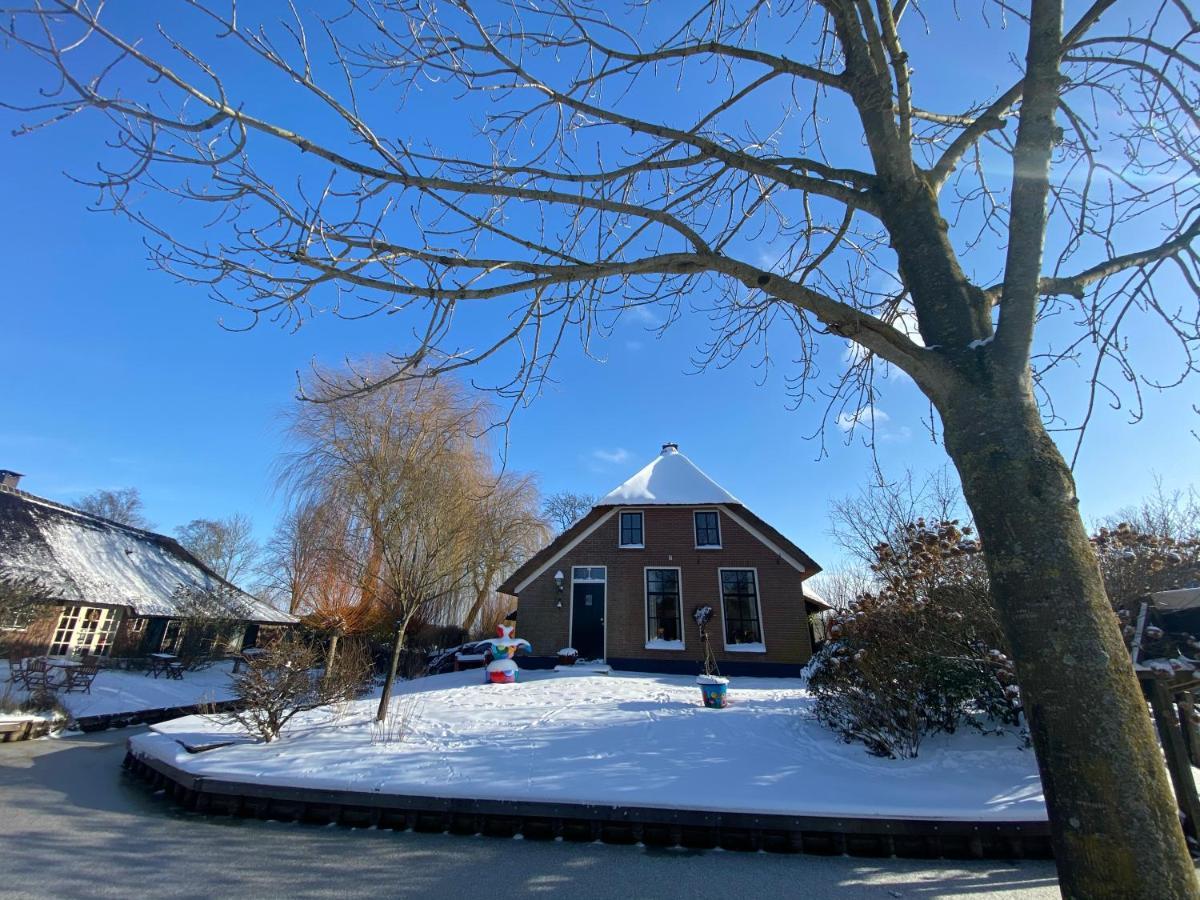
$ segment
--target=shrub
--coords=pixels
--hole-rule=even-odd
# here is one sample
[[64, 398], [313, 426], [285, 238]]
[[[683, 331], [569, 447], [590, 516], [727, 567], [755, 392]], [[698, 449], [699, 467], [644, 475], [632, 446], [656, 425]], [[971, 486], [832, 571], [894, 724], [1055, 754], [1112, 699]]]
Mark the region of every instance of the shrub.
[[230, 715], [249, 732], [265, 742], [275, 741], [287, 723], [297, 714], [358, 696], [369, 675], [357, 654], [343, 654], [334, 670], [325, 673], [319, 668], [323, 654], [317, 646], [298, 640], [282, 640], [274, 643], [261, 655], [250, 661], [242, 671], [233, 676], [233, 691], [241, 707]]
[[[1121, 622], [1126, 643], [1130, 643], [1134, 637], [1142, 604], [1152, 592], [1171, 590], [1196, 584], [1200, 579], [1200, 536], [1182, 533], [1177, 536], [1150, 530], [1147, 526], [1121, 522], [1112, 527], [1101, 528], [1092, 539], [1107, 592]], [[1169, 630], [1149, 622], [1144, 629], [1141, 645], [1141, 660], [1175, 659], [1181, 656], [1195, 658], [1200, 652], [1200, 642], [1195, 634]], [[1170, 665], [1157, 671], [1170, 675]]]
[[963, 722], [985, 730], [998, 722], [1012, 724], [1019, 722], [1019, 695], [1001, 631], [991, 608], [977, 541], [953, 519], [930, 524], [921, 519], [898, 528], [891, 538], [875, 546], [872, 570], [883, 587], [861, 595], [849, 608], [837, 612], [828, 626], [829, 641], [809, 666], [809, 690], [816, 696], [816, 717], [848, 740], [862, 740], [873, 755], [914, 758], [925, 735], [955, 731]]

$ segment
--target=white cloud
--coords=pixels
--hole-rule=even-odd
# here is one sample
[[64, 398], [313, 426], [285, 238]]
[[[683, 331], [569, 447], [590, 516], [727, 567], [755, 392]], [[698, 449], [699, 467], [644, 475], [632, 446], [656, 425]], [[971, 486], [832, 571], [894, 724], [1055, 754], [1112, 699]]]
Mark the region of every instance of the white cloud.
[[843, 412], [837, 418], [836, 423], [843, 431], [849, 431], [860, 426], [869, 428], [873, 426], [877, 429], [891, 417], [885, 412], [868, 404], [851, 413]]
[[852, 412], [843, 412], [836, 419], [837, 426], [848, 433], [857, 428], [864, 428], [871, 432], [874, 440], [885, 443], [900, 443], [908, 441], [912, 435], [912, 429], [907, 426], [894, 427], [888, 424], [891, 418], [887, 412], [868, 404]]
[[622, 311], [622, 315], [628, 316], [630, 321], [648, 328], [654, 328], [663, 324], [660, 316], [651, 306], [643, 304], [625, 306]]
[[628, 461], [631, 457], [630, 452], [624, 448], [617, 448], [613, 450], [597, 449], [592, 451], [593, 458], [601, 462], [612, 464], [620, 464]]

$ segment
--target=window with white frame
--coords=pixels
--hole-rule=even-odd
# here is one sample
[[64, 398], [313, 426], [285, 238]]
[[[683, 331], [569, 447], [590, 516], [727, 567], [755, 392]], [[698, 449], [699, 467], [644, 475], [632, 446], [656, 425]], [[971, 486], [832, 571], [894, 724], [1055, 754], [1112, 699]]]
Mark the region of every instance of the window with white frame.
[[703, 510], [694, 512], [695, 546], [699, 549], [721, 549], [721, 542], [719, 516], [716, 511]]
[[644, 548], [644, 522], [643, 513], [639, 511], [621, 512], [619, 523], [619, 546], [625, 548]]
[[107, 655], [110, 639], [120, 619], [121, 611], [108, 608], [69, 606], [63, 609], [51, 645], [50, 654], [58, 656]]
[[572, 571], [572, 578], [574, 582], [601, 582], [605, 581], [606, 568], [602, 566], [575, 566]]
[[647, 568], [645, 572], [647, 612], [647, 646], [665, 649], [683, 649], [680, 577], [680, 570], [676, 568]]
[[12, 630], [17, 631], [26, 629], [36, 619], [36, 612], [33, 604], [16, 604], [11, 608], [0, 611], [0, 630]]
[[725, 642], [728, 648], [744, 645], [758, 647], [762, 645], [762, 634], [756, 573], [754, 569], [720, 569], [720, 576], [725, 632]]

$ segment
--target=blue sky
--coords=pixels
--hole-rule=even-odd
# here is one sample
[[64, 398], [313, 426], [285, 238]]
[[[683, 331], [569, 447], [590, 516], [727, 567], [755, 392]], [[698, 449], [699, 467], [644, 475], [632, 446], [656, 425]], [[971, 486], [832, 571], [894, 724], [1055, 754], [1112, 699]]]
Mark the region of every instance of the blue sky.
[[[86, 211], [92, 192], [67, 180], [63, 170], [86, 174], [106, 133], [94, 117], [18, 139], [6, 136], [18, 119], [0, 115], [0, 153], [6, 175], [0, 182], [0, 256], [5, 279], [0, 287], [0, 383], [4, 414], [0, 422], [0, 466], [25, 472], [27, 490], [66, 502], [96, 488], [139, 487], [150, 518], [164, 531], [193, 518], [247, 512], [265, 537], [281, 506], [272, 489], [271, 465], [282, 448], [280, 416], [295, 395], [297, 370], [396, 349], [403, 337], [382, 317], [356, 323], [320, 316], [293, 333], [265, 324], [246, 334], [220, 328], [221, 311], [202, 292], [150, 269], [138, 229], [116, 216]], [[601, 494], [649, 461], [663, 441], [674, 440], [701, 468], [828, 566], [841, 555], [828, 534], [828, 504], [871, 480], [872, 453], [831, 426], [825, 437], [826, 457], [808, 436], [818, 425], [821, 407], [810, 404], [793, 411], [778, 368], [763, 385], [747, 361], [693, 375], [690, 357], [708, 333], [701, 316], [687, 317], [659, 338], [651, 317], [622, 320], [612, 337], [593, 349], [604, 359], [587, 359], [575, 344], [568, 345], [543, 396], [516, 416], [509, 433], [508, 465], [538, 474], [544, 492], [567, 488]], [[1123, 412], [1100, 412], [1075, 470], [1086, 518], [1106, 515], [1150, 492], [1156, 473], [1171, 487], [1195, 481], [1197, 418], [1188, 407], [1196, 389], [1188, 387], [1169, 394], [1148, 393], [1146, 421], [1130, 427]], [[929, 409], [911, 383], [891, 379], [882, 390], [878, 456], [886, 474], [944, 466], [945, 455], [923, 426]], [[0, 82], [22, 83], [34, 77], [25, 60], [0, 52]], [[835, 364], [842, 348], [834, 341], [823, 347], [825, 364]], [[1063, 392], [1077, 400], [1079, 384]]]

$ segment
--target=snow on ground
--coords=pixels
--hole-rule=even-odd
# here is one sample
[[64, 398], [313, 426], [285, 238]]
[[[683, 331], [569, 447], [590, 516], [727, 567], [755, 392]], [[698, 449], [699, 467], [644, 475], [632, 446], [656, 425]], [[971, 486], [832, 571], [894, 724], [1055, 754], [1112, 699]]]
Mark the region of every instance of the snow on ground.
[[[67, 693], [59, 690], [58, 698], [75, 718], [192, 705], [203, 702], [230, 699], [233, 695], [229, 678], [233, 663], [227, 661], [203, 670], [184, 673], [181, 680], [168, 679], [164, 676], [155, 678], [142, 672], [101, 669], [93, 682], [90, 694], [77, 692]], [[0, 686], [8, 680], [8, 665], [0, 662]], [[14, 690], [14, 697], [22, 693]]]
[[152, 755], [193, 773], [280, 785], [420, 795], [608, 804], [809, 815], [1034, 821], [1046, 818], [1033, 753], [1020, 748], [1016, 735], [983, 736], [971, 731], [928, 739], [917, 760], [894, 761], [870, 757], [859, 744], [845, 744], [811, 718], [811, 699], [800, 680], [735, 678], [730, 683], [730, 706], [723, 710], [705, 710], [692, 677], [633, 674], [564, 675], [527, 671], [512, 685], [483, 685], [478, 670], [424, 678], [399, 685], [393, 708], [409, 713], [410, 735], [402, 742], [383, 743], [372, 728], [375, 701], [368, 699], [299, 716], [281, 739], [271, 744], [239, 744], [195, 755], [186, 753], [175, 738], [195, 743], [227, 730], [197, 716], [164, 723], [130, 739], [135, 752]]

